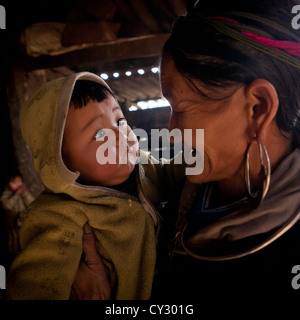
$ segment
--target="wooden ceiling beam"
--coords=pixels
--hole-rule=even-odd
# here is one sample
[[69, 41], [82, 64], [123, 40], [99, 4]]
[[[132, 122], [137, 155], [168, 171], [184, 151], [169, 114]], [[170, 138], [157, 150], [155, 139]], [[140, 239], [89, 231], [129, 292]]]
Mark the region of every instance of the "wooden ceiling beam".
[[162, 47], [169, 36], [169, 34], [156, 34], [152, 35], [148, 35], [140, 37], [123, 39], [119, 39], [116, 41], [96, 45], [78, 50], [73, 51], [58, 55], [51, 56], [29, 57], [23, 57], [22, 62], [26, 71], [59, 67], [64, 66], [71, 68], [82, 69], [90, 69], [96, 67], [101, 67], [101, 64], [125, 60], [151, 57], [158, 56], [161, 54]]

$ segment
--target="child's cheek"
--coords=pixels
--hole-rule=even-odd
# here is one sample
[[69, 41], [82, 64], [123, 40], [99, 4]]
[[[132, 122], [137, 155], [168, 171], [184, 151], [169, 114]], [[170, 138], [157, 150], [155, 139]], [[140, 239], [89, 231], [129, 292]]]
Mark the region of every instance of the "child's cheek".
[[96, 148], [95, 157], [96, 162], [100, 165], [110, 164], [113, 165], [117, 163], [118, 163], [117, 151], [116, 146], [112, 146], [108, 147], [106, 144], [102, 144]]
[[114, 164], [105, 164], [99, 166], [97, 172], [98, 170], [97, 174], [98, 178], [102, 180], [103, 181], [116, 179], [117, 177], [118, 169], [118, 165]]

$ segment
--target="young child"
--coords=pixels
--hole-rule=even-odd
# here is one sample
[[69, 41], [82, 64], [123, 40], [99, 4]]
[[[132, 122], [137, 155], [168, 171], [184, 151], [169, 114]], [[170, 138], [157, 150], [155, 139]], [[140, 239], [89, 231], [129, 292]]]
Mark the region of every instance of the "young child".
[[[113, 286], [113, 299], [149, 299], [151, 291], [156, 259], [156, 232], [159, 224], [159, 216], [156, 210], [161, 201], [162, 179], [173, 185], [184, 179], [184, 172], [178, 172], [178, 182], [167, 167], [156, 162], [145, 165], [135, 164], [138, 143], [136, 138], [125, 142], [129, 161], [119, 163], [119, 153], [121, 149], [118, 132], [122, 127], [122, 132], [132, 137], [132, 133], [111, 90], [101, 78], [88, 72], [83, 72], [50, 82], [37, 91], [21, 110], [21, 125], [22, 133], [32, 152], [35, 168], [39, 173], [46, 189], [29, 207], [20, 232], [21, 252], [14, 261], [10, 269], [7, 283], [8, 299], [69, 299], [71, 287], [76, 275], [82, 252], [83, 227], [87, 221], [93, 229], [97, 240], [97, 249], [103, 260]], [[105, 136], [108, 131], [116, 133], [116, 144], [109, 149], [116, 157], [116, 163], [99, 164], [97, 151], [106, 142]]]

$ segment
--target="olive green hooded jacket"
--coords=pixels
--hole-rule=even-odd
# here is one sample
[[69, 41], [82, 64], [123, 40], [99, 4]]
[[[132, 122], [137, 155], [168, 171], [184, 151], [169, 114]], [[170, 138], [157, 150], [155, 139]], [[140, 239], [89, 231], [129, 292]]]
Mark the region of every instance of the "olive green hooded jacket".
[[101, 255], [115, 289], [114, 299], [149, 299], [151, 291], [156, 259], [156, 232], [159, 228], [160, 220], [156, 210], [162, 200], [161, 190], [165, 189], [165, 185], [176, 185], [176, 178], [184, 179], [180, 172], [173, 175], [171, 167], [156, 161], [143, 166], [139, 164], [135, 167], [138, 198], [123, 192], [104, 187], [82, 185], [76, 182], [79, 173], [70, 171], [63, 162], [61, 151], [64, 127], [72, 93], [75, 83], [78, 79], [95, 81], [107, 86], [101, 78], [87, 71], [52, 81], [40, 88], [21, 110], [20, 121], [23, 136], [32, 151], [34, 165], [42, 180], [46, 189], [29, 207], [20, 234], [21, 253], [15, 258], [9, 271], [7, 285], [8, 299], [69, 299], [71, 287], [77, 272], [82, 253], [83, 225], [89, 221], [97, 239], [97, 250]]

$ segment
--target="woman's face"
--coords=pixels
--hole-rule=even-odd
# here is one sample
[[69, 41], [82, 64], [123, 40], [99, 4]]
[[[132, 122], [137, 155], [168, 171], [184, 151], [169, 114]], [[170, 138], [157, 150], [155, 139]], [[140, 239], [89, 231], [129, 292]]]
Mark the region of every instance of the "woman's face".
[[[250, 125], [251, 109], [247, 104], [244, 93], [244, 87], [227, 90], [222, 92], [223, 97], [228, 97], [221, 100], [213, 99], [213, 92], [209, 89], [199, 82], [193, 81], [193, 83], [182, 76], [175, 67], [173, 60], [169, 57], [164, 56], [162, 61], [161, 72], [161, 82], [163, 95], [169, 101], [172, 110], [169, 127], [170, 131], [178, 127], [182, 132], [184, 138], [184, 129], [192, 129], [193, 142], [183, 141], [189, 148], [197, 149], [196, 142], [196, 129], [204, 129], [204, 170], [202, 174], [188, 176], [188, 180], [194, 183], [201, 183], [211, 181], [224, 181], [239, 176], [243, 180], [243, 167], [245, 152], [253, 130]], [[197, 93], [197, 88], [212, 98], [207, 100], [199, 91]], [[220, 91], [217, 98], [220, 97]]]

